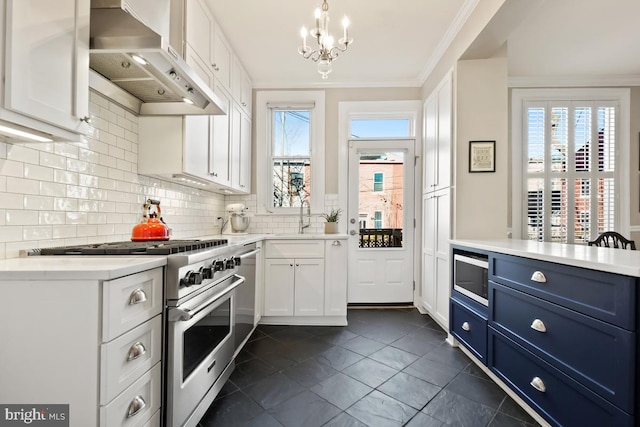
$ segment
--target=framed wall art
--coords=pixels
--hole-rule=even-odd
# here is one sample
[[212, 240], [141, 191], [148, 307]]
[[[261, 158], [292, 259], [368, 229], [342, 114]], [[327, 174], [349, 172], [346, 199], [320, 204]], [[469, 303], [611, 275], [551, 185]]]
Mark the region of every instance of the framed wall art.
[[486, 172], [495, 172], [495, 141], [469, 141], [469, 173]]

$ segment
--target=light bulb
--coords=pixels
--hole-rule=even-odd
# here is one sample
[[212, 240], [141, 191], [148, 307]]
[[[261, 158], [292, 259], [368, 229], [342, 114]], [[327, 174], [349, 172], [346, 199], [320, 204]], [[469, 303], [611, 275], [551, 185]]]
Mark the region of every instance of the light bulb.
[[350, 22], [349, 21], [348, 17], [346, 16], [344, 16], [342, 22], [342, 24], [345, 29], [348, 28]]

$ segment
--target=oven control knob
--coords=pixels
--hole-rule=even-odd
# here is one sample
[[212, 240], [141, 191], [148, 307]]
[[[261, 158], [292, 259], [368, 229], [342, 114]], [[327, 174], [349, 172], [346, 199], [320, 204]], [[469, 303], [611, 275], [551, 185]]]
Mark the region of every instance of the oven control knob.
[[203, 276], [201, 272], [189, 271], [184, 277], [181, 281], [181, 285], [186, 286], [201, 284], [203, 280]]
[[235, 262], [233, 258], [231, 258], [226, 260], [226, 269], [231, 269], [235, 268]]
[[214, 272], [212, 267], [202, 267], [200, 270], [202, 274], [203, 279], [209, 279], [213, 278], [213, 276]]
[[234, 257], [234, 260], [235, 266], [240, 266], [241, 264], [241, 258], [239, 257]]
[[225, 262], [222, 260], [216, 260], [213, 264], [214, 272], [221, 271], [223, 271], [225, 268]]

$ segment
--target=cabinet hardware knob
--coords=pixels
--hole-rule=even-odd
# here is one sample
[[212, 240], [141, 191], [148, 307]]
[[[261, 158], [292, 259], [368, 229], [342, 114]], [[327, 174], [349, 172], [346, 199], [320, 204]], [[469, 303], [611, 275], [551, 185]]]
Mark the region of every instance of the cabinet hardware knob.
[[355, 230], [351, 230], [349, 234], [353, 236], [357, 234]]
[[297, 264], [296, 263], [296, 267], [299, 267], [301, 265]]
[[146, 407], [146, 403], [142, 397], [138, 395], [133, 398], [133, 399], [129, 405], [127, 413], [127, 418], [130, 418], [136, 415]]
[[532, 281], [540, 283], [546, 283], [546, 281], [547, 281], [545, 276], [542, 272], [538, 271], [536, 271], [532, 274], [531, 279]]
[[84, 122], [88, 124], [91, 124], [91, 118], [89, 116], [85, 116], [79, 119], [82, 122]]
[[470, 324], [468, 322], [464, 322], [461, 327], [464, 331], [470, 331]]
[[542, 379], [538, 377], [534, 377], [531, 381], [530, 384], [533, 388], [542, 393], [546, 392], [546, 387]]
[[128, 354], [127, 361], [132, 361], [137, 359], [146, 353], [146, 349], [142, 343], [141, 342], [137, 342], [133, 344], [129, 350]]
[[211, 176], [217, 177], [219, 175], [215, 172], [211, 172], [210, 175]]
[[133, 305], [141, 303], [147, 301], [147, 296], [145, 292], [141, 289], [138, 288], [132, 292], [129, 301], [129, 305]]
[[333, 240], [332, 246], [340, 246], [342, 245], [340, 241], [335, 240], [334, 242]]
[[245, 102], [243, 102], [241, 103], [243, 107], [246, 107], [247, 105], [247, 103]]
[[546, 327], [542, 320], [538, 319], [534, 319], [531, 325], [529, 326], [533, 329], [539, 332], [544, 333], [547, 331]]
[[356, 219], [355, 218], [351, 218], [350, 221], [351, 224], [355, 224], [356, 223]]
[[293, 267], [293, 264], [290, 264], [290, 267]]
[[219, 68], [215, 62], [213, 65], [212, 63], [212, 67], [215, 71], [219, 71]]

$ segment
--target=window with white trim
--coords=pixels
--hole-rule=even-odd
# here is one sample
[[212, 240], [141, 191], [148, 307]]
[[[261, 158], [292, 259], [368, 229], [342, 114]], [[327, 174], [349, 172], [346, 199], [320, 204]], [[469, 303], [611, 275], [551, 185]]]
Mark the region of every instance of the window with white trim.
[[514, 137], [514, 150], [521, 152], [521, 181], [519, 198], [517, 188], [514, 194], [514, 215], [518, 214], [515, 207], [519, 200], [523, 202], [520, 210], [523, 239], [571, 243], [586, 243], [604, 231], [614, 230], [624, 232], [625, 222], [622, 217], [628, 206], [623, 207], [619, 191], [623, 184], [621, 171], [627, 169], [620, 154], [622, 103], [614, 96], [598, 96], [588, 99], [584, 93], [577, 100], [570, 97], [557, 98], [549, 91], [549, 100], [527, 99], [514, 91], [521, 116], [516, 122], [521, 124], [522, 146], [518, 147]]
[[383, 227], [382, 218], [383, 211], [374, 211], [374, 228], [379, 229]]
[[324, 91], [261, 91], [256, 94], [256, 158], [257, 185], [258, 213], [295, 214], [304, 201], [309, 203], [313, 213], [323, 212], [324, 208]]

